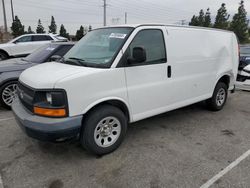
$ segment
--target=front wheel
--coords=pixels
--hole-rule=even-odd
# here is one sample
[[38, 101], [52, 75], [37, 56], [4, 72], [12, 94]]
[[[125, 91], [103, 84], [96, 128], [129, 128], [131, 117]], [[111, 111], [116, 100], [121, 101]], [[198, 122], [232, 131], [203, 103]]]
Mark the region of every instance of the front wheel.
[[110, 105], [104, 105], [95, 109], [89, 113], [83, 122], [83, 126], [80, 140], [83, 147], [94, 154], [101, 155], [107, 154], [112, 152], [118, 148], [122, 142], [125, 136], [127, 129], [127, 119], [123, 112], [120, 109]]
[[0, 61], [8, 59], [8, 55], [6, 53], [2, 52], [0, 52]]
[[206, 101], [208, 105], [209, 109], [211, 109], [213, 111], [217, 111], [221, 110], [224, 106], [227, 100], [228, 93], [228, 89], [225, 83], [221, 82], [219, 82], [216, 86], [214, 91], [213, 94], [212, 98], [211, 98]]
[[0, 96], [1, 94], [0, 100], [0, 104], [5, 108], [10, 110], [11, 108], [11, 106], [13, 102], [17, 96], [17, 81], [11, 81], [5, 84], [1, 87], [0, 88]]

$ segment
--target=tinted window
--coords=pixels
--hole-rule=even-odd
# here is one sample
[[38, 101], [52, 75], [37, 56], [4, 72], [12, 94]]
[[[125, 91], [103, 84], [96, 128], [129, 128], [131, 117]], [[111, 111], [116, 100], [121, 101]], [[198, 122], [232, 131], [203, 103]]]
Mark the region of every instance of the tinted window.
[[63, 45], [65, 46], [61, 46], [53, 55], [58, 55], [62, 57], [74, 46], [72, 45]]
[[52, 40], [49, 36], [45, 35], [34, 35], [33, 37], [33, 41], [47, 41]]
[[53, 40], [53, 38], [52, 37], [47, 35], [47, 37], [46, 35], [47, 40]]
[[138, 33], [133, 40], [129, 47], [127, 52], [129, 57], [131, 57], [133, 56], [132, 52], [134, 47], [142, 47], [145, 49], [146, 53], [146, 59], [147, 57], [146, 63], [151, 64], [161, 63], [166, 62], [166, 53], [164, 39], [162, 31], [157, 29], [148, 30], [143, 30]]
[[43, 46], [25, 58], [23, 59], [26, 61], [32, 62], [35, 63], [41, 63], [47, 60], [48, 57], [52, 54], [53, 54], [53, 52], [57, 50], [58, 46], [57, 44], [48, 44], [44, 46]]
[[19, 43], [22, 42], [31, 42], [32, 41], [32, 37], [30, 36], [25, 36], [23, 37], [22, 37], [15, 41]]

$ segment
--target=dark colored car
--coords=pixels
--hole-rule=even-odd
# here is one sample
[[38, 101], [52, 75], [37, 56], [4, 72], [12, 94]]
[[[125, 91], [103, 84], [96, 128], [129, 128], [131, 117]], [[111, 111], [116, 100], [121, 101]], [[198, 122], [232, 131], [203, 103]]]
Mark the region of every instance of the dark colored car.
[[243, 70], [244, 67], [250, 64], [250, 45], [245, 45], [243, 46], [244, 45], [240, 46], [240, 58], [239, 69], [240, 71]]
[[20, 75], [24, 70], [31, 67], [45, 62], [56, 61], [58, 60], [66, 54], [74, 45], [73, 43], [63, 42], [57, 43], [50, 43], [45, 45], [34, 52], [28, 56], [24, 58], [19, 58], [11, 59], [3, 61], [0, 62], [0, 105], [7, 109], [10, 109], [12, 103], [16, 96], [16, 94], [17, 82]]

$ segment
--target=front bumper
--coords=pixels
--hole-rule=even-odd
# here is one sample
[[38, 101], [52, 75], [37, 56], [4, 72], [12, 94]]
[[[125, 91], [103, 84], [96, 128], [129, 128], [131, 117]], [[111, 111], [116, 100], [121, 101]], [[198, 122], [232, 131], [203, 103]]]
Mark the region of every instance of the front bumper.
[[245, 82], [241, 82], [237, 81], [236, 84], [236, 88], [242, 90], [250, 91], [250, 80], [246, 80]]
[[70, 138], [77, 137], [80, 133], [82, 121], [82, 116], [69, 117], [65, 118], [51, 118], [38, 116], [33, 114], [26, 110], [24, 106], [20, 103], [21, 102], [17, 99], [12, 105], [12, 110], [14, 114], [16, 120], [19, 125], [24, 132], [29, 136], [36, 139], [43, 141], [52, 141], [50, 142], [62, 141]]

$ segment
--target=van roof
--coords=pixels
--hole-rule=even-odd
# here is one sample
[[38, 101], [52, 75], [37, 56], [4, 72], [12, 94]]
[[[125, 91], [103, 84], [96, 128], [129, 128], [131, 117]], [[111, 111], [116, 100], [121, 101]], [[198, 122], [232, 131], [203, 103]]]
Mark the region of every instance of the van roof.
[[142, 24], [132, 24], [116, 25], [103, 27], [101, 28], [117, 27], [129, 27], [136, 28], [144, 26], [163, 26], [170, 27], [187, 28], [200, 29], [205, 30], [209, 30], [218, 31], [225, 32], [234, 33], [231, 31], [225, 30], [214, 28], [203, 27], [193, 26], [180, 25], [170, 24], [154, 23], [146, 23]]

